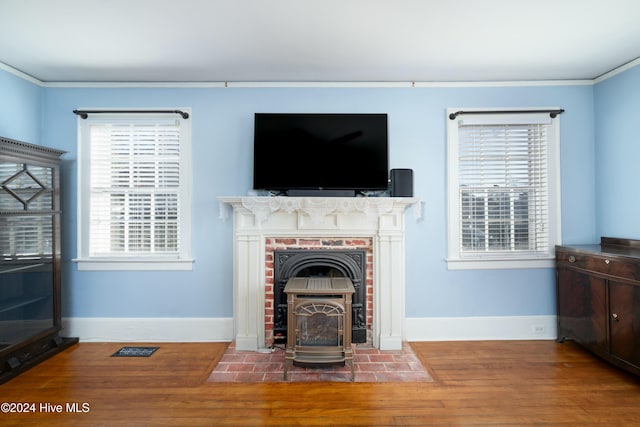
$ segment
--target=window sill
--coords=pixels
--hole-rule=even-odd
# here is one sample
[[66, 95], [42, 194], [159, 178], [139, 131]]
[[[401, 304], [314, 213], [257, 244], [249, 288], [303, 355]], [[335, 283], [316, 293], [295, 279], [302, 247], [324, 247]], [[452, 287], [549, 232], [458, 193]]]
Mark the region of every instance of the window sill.
[[115, 259], [111, 258], [109, 259], [73, 259], [72, 261], [76, 263], [79, 271], [191, 271], [193, 268], [194, 259], [171, 260], [163, 259]]
[[446, 259], [448, 270], [476, 270], [499, 269], [526, 269], [549, 268], [555, 268], [555, 258], [549, 258], [515, 259]]

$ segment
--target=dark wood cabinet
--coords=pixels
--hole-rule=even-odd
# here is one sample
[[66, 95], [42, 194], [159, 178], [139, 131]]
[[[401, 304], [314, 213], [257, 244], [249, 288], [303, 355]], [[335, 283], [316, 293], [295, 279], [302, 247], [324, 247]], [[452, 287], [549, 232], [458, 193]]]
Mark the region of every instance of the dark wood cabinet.
[[606, 348], [606, 300], [605, 296], [606, 284], [604, 279], [568, 269], [558, 268], [558, 316], [559, 320], [558, 329], [558, 336], [563, 338], [570, 337], [588, 346], [602, 349]]
[[0, 384], [74, 343], [77, 339], [60, 337], [61, 321], [61, 278], [60, 245], [61, 221], [59, 176], [60, 158], [62, 151], [8, 139], [0, 137]]
[[603, 236], [599, 245], [556, 246], [556, 263], [558, 327], [558, 340], [572, 339], [591, 351], [614, 364], [635, 374], [640, 375], [640, 240], [608, 238]]
[[637, 367], [640, 367], [640, 286], [632, 285], [625, 283], [611, 281], [609, 284], [609, 303], [611, 315], [610, 330], [610, 350], [612, 355], [617, 358], [625, 361]]

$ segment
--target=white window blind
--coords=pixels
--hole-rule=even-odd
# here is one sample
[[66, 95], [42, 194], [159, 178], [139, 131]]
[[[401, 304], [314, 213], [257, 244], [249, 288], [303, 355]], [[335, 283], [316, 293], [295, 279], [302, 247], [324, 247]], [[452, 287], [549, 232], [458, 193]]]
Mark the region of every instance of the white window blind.
[[531, 266], [550, 267], [549, 263], [540, 260], [553, 260], [553, 246], [560, 242], [559, 138], [559, 118], [551, 119], [548, 113], [492, 113], [462, 116], [450, 121], [447, 116], [448, 147], [447, 151], [448, 179], [448, 268], [510, 268]]
[[548, 229], [547, 148], [546, 125], [537, 124], [525, 125], [483, 125], [459, 126], [459, 200], [461, 217], [460, 226], [460, 252], [512, 252], [517, 251], [546, 252], [549, 242]]
[[180, 132], [176, 124], [93, 124], [91, 128], [91, 193], [90, 214], [91, 233], [90, 256], [134, 253], [175, 254], [179, 253], [180, 169]]
[[[165, 269], [161, 261], [180, 260], [186, 261], [190, 253], [190, 198], [186, 163], [189, 153], [188, 132], [185, 128], [185, 120], [134, 114], [134, 115], [80, 119], [80, 189], [81, 193], [79, 241], [80, 255], [78, 261], [92, 261], [119, 260], [120, 266], [138, 261], [159, 261], [154, 267], [134, 268], [130, 266], [124, 269]], [[96, 269], [91, 266], [81, 269]]]

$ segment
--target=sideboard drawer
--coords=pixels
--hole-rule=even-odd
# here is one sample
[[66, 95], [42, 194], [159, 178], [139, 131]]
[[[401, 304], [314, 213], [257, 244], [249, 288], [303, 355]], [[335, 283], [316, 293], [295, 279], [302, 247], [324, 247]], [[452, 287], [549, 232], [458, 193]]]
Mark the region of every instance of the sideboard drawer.
[[596, 256], [592, 254], [585, 254], [578, 252], [562, 251], [558, 251], [556, 255], [557, 259], [557, 262], [563, 263], [567, 263], [571, 266], [605, 274], [608, 274], [611, 261], [607, 259]]
[[629, 261], [614, 257], [608, 257], [603, 255], [589, 254], [578, 252], [560, 250], [556, 252], [557, 263], [565, 263], [571, 266], [611, 276], [615, 276], [629, 280], [635, 280], [640, 281], [640, 264], [636, 261]]
[[609, 275], [632, 280], [640, 281], [640, 265], [636, 262], [615, 259], [610, 261], [609, 268]]

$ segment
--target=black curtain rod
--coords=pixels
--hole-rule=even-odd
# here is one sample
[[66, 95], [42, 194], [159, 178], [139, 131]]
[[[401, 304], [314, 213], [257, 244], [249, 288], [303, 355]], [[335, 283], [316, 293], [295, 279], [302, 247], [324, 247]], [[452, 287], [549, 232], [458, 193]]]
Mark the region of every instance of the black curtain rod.
[[458, 111], [454, 113], [449, 114], [449, 118], [452, 120], [456, 119], [458, 115], [463, 114], [511, 114], [524, 113], [522, 114], [531, 113], [549, 113], [550, 117], [554, 118], [565, 111], [564, 109], [559, 109], [555, 110], [518, 110], [486, 111]]
[[83, 119], [88, 119], [88, 114], [101, 113], [161, 113], [165, 113], [180, 114], [183, 119], [189, 119], [189, 113], [179, 110], [73, 110], [73, 113], [80, 116]]

